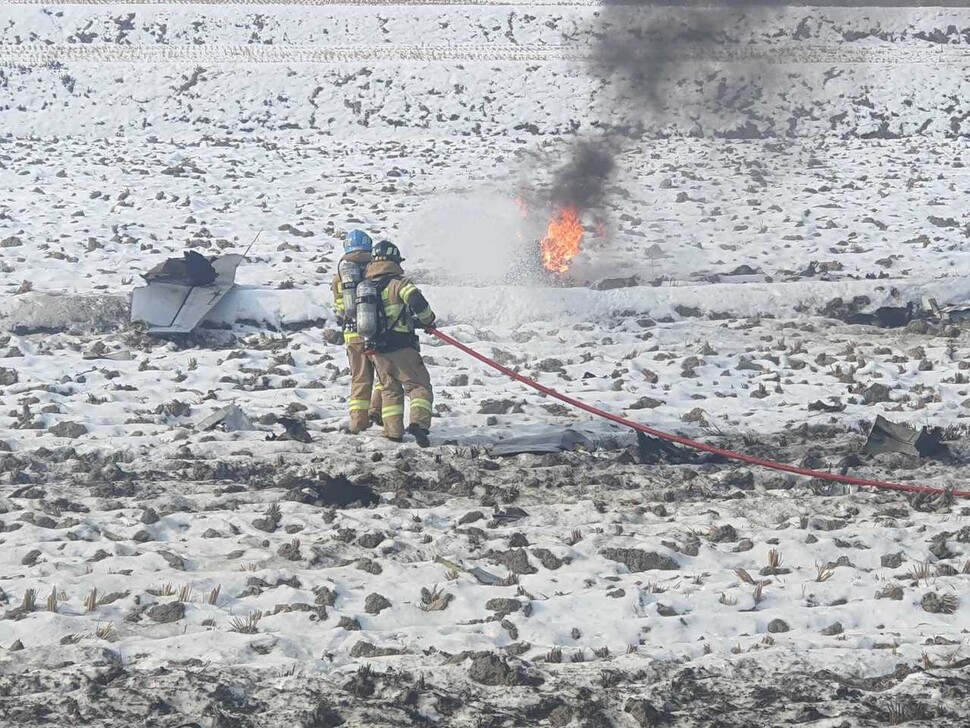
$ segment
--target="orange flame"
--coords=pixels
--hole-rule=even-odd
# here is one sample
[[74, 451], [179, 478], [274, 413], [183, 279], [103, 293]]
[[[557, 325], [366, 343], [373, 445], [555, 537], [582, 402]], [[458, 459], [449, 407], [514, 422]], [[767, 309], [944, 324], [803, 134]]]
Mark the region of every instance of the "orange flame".
[[549, 223], [546, 234], [540, 245], [542, 261], [545, 268], [550, 271], [558, 274], [562, 274], [568, 271], [570, 261], [578, 255], [584, 231], [579, 219], [578, 211], [572, 207], [566, 207]]

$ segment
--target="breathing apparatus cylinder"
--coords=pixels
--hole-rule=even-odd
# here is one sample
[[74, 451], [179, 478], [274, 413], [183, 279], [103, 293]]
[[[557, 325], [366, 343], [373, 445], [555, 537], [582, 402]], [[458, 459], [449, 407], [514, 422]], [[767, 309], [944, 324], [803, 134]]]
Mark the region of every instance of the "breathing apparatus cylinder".
[[349, 321], [356, 321], [356, 289], [363, 276], [360, 264], [345, 260], [339, 263], [338, 268], [338, 273], [341, 283], [345, 318]]
[[356, 315], [357, 333], [366, 340], [373, 339], [378, 333], [379, 323], [378, 319], [379, 295], [377, 284], [370, 280], [362, 280], [356, 286]]

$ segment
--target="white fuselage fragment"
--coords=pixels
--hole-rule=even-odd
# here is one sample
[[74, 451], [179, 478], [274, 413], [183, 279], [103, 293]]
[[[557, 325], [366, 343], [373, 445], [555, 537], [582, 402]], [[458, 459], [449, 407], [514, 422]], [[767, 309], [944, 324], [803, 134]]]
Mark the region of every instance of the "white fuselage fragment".
[[235, 285], [235, 273], [244, 256], [236, 254], [230, 254], [215, 259], [212, 264], [218, 275], [212, 283], [204, 286], [192, 286], [154, 281], [133, 290], [131, 298], [131, 322], [142, 321], [149, 325], [148, 332], [154, 334], [177, 333], [189, 333], [196, 328]]

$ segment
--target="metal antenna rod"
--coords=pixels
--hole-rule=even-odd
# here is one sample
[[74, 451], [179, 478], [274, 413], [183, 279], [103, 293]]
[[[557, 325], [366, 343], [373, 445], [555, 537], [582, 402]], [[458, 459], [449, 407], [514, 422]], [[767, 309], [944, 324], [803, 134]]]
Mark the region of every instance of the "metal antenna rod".
[[247, 257], [250, 251], [253, 246], [257, 241], [263, 231], [264, 230], [260, 230], [255, 237], [246, 250], [243, 257]]

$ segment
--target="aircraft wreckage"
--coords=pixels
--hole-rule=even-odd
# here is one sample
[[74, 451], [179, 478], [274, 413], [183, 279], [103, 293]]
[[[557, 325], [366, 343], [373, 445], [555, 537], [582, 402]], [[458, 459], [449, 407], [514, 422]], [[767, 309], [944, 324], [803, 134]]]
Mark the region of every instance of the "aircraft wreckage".
[[148, 333], [159, 335], [190, 333], [206, 319], [224, 297], [234, 288], [236, 270], [246, 255], [230, 254], [209, 259], [194, 251], [186, 251], [183, 258], [174, 258], [165, 261], [143, 275], [147, 285], [132, 290], [130, 321], [148, 323]]

